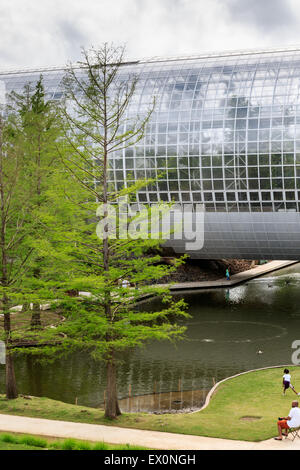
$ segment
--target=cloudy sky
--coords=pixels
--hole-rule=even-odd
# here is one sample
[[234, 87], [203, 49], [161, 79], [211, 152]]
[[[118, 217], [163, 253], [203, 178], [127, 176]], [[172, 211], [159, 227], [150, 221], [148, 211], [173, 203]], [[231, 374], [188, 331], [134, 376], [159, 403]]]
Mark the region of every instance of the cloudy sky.
[[0, 69], [57, 65], [63, 65], [69, 61], [79, 60], [81, 46], [100, 45], [104, 42], [127, 43], [127, 58], [140, 58], [156, 56], [166, 56], [189, 55], [210, 51], [276, 47], [300, 44], [300, 0], [63, 0], [0, 0]]

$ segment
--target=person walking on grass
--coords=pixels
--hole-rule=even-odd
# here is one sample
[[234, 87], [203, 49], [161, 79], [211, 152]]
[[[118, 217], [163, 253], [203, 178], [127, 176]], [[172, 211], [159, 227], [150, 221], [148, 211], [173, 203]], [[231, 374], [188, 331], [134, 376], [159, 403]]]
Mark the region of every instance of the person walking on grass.
[[283, 382], [283, 395], [285, 395], [286, 389], [287, 391], [290, 387], [292, 390], [296, 395], [300, 395], [300, 393], [297, 393], [297, 392], [294, 387], [291, 383], [291, 376], [288, 369], [284, 369]]
[[[293, 401], [292, 403], [292, 407], [289, 413], [288, 417], [282, 418], [278, 418], [277, 424], [278, 432], [278, 436], [273, 439], [278, 440], [282, 440], [284, 435], [286, 437], [288, 434], [288, 430], [291, 428], [296, 428], [300, 427], [300, 410], [298, 406], [298, 402], [297, 401]], [[284, 432], [282, 431], [285, 430]]]

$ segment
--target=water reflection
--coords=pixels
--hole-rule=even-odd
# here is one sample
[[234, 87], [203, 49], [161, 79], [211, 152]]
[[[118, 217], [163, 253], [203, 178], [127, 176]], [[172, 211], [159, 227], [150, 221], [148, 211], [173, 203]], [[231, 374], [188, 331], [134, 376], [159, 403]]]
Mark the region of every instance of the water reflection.
[[176, 391], [158, 393], [133, 397], [130, 397], [120, 400], [119, 405], [124, 412], [137, 412], [166, 413], [182, 411], [183, 412], [189, 412], [194, 411], [202, 407], [205, 402], [205, 400], [208, 390], [204, 390]]
[[[300, 263], [289, 268], [233, 288], [181, 293], [178, 297], [184, 297], [188, 303], [192, 318], [183, 322], [187, 327], [187, 338], [175, 346], [168, 343], [151, 342], [144, 349], [126, 353], [119, 369], [118, 385], [120, 398], [142, 395], [152, 395], [155, 383], [156, 395], [170, 392], [201, 391], [210, 389], [215, 381], [245, 370], [279, 364], [291, 364], [292, 342], [300, 338]], [[36, 364], [30, 357], [21, 357], [16, 360], [16, 373], [20, 393], [48, 397], [72, 403], [77, 399], [79, 404], [98, 407], [103, 401], [105, 385], [105, 372], [102, 364], [97, 363], [84, 354], [76, 353], [66, 359], [47, 365]], [[159, 307], [159, 300], [142, 303], [140, 308], [151, 309]], [[4, 366], [0, 366], [1, 393], [4, 393]], [[175, 401], [172, 396], [161, 395], [167, 403]], [[191, 406], [185, 402], [183, 406]], [[177, 388], [180, 380], [180, 390]]]

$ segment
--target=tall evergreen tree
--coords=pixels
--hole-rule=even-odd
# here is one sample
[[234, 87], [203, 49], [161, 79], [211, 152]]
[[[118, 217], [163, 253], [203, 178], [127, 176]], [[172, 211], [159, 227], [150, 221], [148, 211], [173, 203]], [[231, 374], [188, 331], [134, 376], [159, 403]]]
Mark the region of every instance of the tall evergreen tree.
[[[23, 94], [13, 93], [7, 97], [7, 102], [0, 114], [0, 285], [1, 307], [4, 317], [4, 336], [6, 348], [6, 398], [17, 398], [17, 390], [13, 358], [14, 334], [11, 327], [11, 313], [10, 308], [17, 303], [28, 304], [33, 303], [35, 307], [32, 317], [32, 327], [40, 326], [40, 307], [41, 289], [45, 285], [39, 281], [39, 274], [45, 262], [38, 254], [39, 247], [44, 241], [47, 231], [41, 216], [41, 211], [48, 203], [46, 193], [49, 184], [53, 185], [53, 175], [60, 163], [60, 159], [55, 160], [57, 140], [59, 136], [58, 116], [53, 105], [44, 101], [44, 91], [41, 77], [35, 87], [26, 86]], [[19, 331], [19, 335], [26, 334]]]
[[27, 170], [23, 152], [21, 137], [16, 116], [7, 114], [7, 110], [0, 117], [0, 258], [0, 283], [1, 307], [4, 317], [4, 335], [6, 350], [6, 395], [9, 399], [17, 397], [17, 391], [12, 351], [12, 339], [10, 307], [22, 280], [28, 268], [29, 260], [33, 250], [24, 242], [31, 232], [30, 213], [32, 206], [32, 193], [30, 183], [26, 177]]
[[[58, 143], [57, 150], [67, 171], [55, 177], [56, 186], [46, 192], [51, 202], [39, 211], [51, 236], [41, 244], [39, 250], [40, 256], [48, 259], [47, 271], [40, 274], [56, 301], [55, 305], [63, 309], [66, 320], [55, 329], [40, 332], [41, 347], [27, 348], [25, 352], [51, 358], [70, 353], [76, 349], [86, 352], [105, 364], [107, 381], [106, 388], [105, 417], [115, 419], [121, 412], [118, 402], [117, 387], [117, 367], [124, 351], [143, 346], [149, 340], [176, 340], [182, 338], [185, 328], [176, 322], [176, 318], [187, 317], [184, 301], [174, 302], [167, 288], [160, 287], [152, 283], [176, 269], [177, 265], [169, 266], [160, 264], [161, 257], [158, 251], [162, 240], [148, 237], [148, 224], [124, 202], [124, 210], [129, 210], [126, 228], [123, 223], [123, 215], [115, 221], [109, 217], [117, 201], [122, 197], [133, 200], [137, 190], [148, 181], [137, 181], [131, 186], [126, 183], [120, 190], [110, 187], [108, 181], [109, 163], [115, 152], [134, 145], [143, 138], [145, 129], [151, 115], [153, 104], [143, 117], [127, 116], [128, 107], [134, 97], [137, 79], [132, 77], [125, 81], [119, 80], [119, 73], [122, 66], [124, 49], [105, 45], [98, 50], [83, 51], [83, 61], [76, 67], [71, 66], [67, 68], [64, 84], [66, 101], [62, 113], [65, 123], [65, 138]], [[135, 305], [142, 296], [161, 295], [164, 307], [159, 311], [139, 311]], [[75, 298], [65, 296], [67, 290], [75, 292], [88, 291], [88, 295]], [[120, 232], [128, 227], [132, 227], [131, 236], [120, 236]], [[146, 206], [142, 217], [153, 217], [152, 210]], [[116, 235], [110, 232], [110, 223], [116, 223]], [[143, 237], [137, 235], [135, 227], [140, 226]], [[64, 336], [53, 345], [59, 334]], [[50, 345], [45, 347], [45, 337]]]
[[[129, 105], [134, 98], [138, 77], [132, 76], [124, 81], [119, 76], [124, 58], [124, 48], [116, 47], [105, 44], [99, 49], [83, 50], [83, 61], [79, 63], [80, 69], [71, 66], [67, 68], [64, 84], [67, 103], [63, 113], [66, 120], [66, 137], [69, 142], [69, 147], [64, 154], [64, 162], [74, 180], [86, 193], [86, 200], [91, 201], [85, 219], [89, 217], [89, 212], [98, 202], [102, 202], [102, 208], [98, 212], [102, 234], [101, 242], [96, 238], [95, 228], [79, 241], [78, 252], [83, 278], [77, 277], [77, 281], [89, 288], [93, 298], [88, 303], [86, 310], [72, 320], [71, 330], [76, 340], [82, 344], [88, 336], [88, 343], [94, 355], [104, 359], [107, 370], [107, 397], [105, 411], [106, 417], [114, 418], [121, 412], [118, 405], [116, 384], [117, 370], [117, 356], [125, 349], [140, 346], [149, 339], [173, 339], [182, 335], [183, 329], [177, 325], [169, 323], [168, 316], [185, 315], [183, 302], [175, 303], [169, 296], [168, 290], [160, 290], [148, 284], [152, 281], [157, 280], [173, 268], [156, 265], [161, 256], [149, 254], [159, 247], [161, 240], [146, 238], [134, 238], [120, 239], [109, 236], [109, 204], [116, 203], [119, 197], [126, 195], [130, 198], [144, 182], [138, 182], [130, 188], [127, 183], [121, 192], [109, 187], [108, 179], [109, 169], [109, 162], [115, 153], [137, 144], [144, 136], [145, 128], [153, 110], [153, 103], [144, 116], [128, 116]], [[145, 294], [162, 294], [167, 307], [161, 312], [139, 313], [134, 308], [135, 301]], [[126, 281], [136, 288], [134, 290], [124, 288]], [[131, 218], [131, 223], [135, 223], [135, 214]], [[67, 334], [69, 339], [70, 329]]]
[[[55, 184], [53, 177], [59, 170], [61, 162], [56, 149], [57, 144], [62, 132], [56, 104], [52, 101], [46, 99], [43, 81], [43, 77], [41, 76], [35, 84], [30, 83], [26, 84], [22, 93], [11, 92], [10, 98], [10, 110], [14, 112], [18, 117], [19, 130], [21, 134], [23, 158], [26, 163], [26, 171], [25, 178], [30, 181], [32, 198], [31, 202], [32, 214], [35, 219], [35, 226], [32, 228], [30, 237], [27, 241], [34, 248], [36, 253], [45, 236], [45, 225], [41, 220], [40, 213], [43, 207], [48, 205], [47, 192], [51, 185]], [[32, 312], [31, 325], [33, 329], [41, 327], [40, 308], [40, 302], [27, 302], [23, 301], [23, 309], [28, 309], [31, 304]], [[47, 265], [48, 261], [38, 256], [34, 256], [31, 260], [31, 267], [32, 275], [38, 280], [41, 273], [41, 269]]]

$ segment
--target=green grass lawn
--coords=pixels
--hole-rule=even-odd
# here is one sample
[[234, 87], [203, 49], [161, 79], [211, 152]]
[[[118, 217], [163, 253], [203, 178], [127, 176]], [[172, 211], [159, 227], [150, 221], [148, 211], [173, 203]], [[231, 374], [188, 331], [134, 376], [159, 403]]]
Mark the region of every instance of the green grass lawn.
[[[4, 396], [0, 396], [0, 413], [4, 413], [69, 421], [111, 425], [133, 428], [154, 430], [240, 440], [258, 441], [270, 438], [277, 434], [276, 420], [278, 416], [286, 416], [290, 410], [292, 400], [298, 399], [290, 389], [284, 397], [282, 394], [282, 379], [283, 371], [280, 367], [261, 371], [252, 372], [229, 380], [220, 385], [213, 396], [208, 407], [202, 411], [191, 414], [169, 414], [157, 415], [142, 413], [124, 414], [114, 421], [110, 421], [104, 418], [103, 410], [68, 404], [46, 398], [34, 397], [30, 400], [20, 397], [15, 400], [6, 400]], [[296, 390], [300, 392], [300, 366], [289, 367]]]

